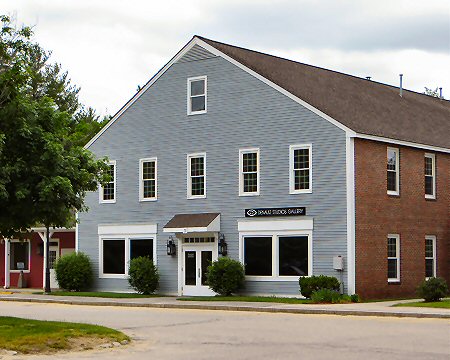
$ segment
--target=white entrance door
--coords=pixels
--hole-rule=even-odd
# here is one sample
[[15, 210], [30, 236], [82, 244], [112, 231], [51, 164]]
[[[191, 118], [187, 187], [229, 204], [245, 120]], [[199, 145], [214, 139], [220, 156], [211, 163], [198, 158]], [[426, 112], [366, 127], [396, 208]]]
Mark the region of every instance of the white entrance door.
[[212, 246], [185, 246], [183, 248], [183, 258], [182, 275], [183, 283], [182, 294], [189, 296], [212, 296], [216, 294], [207, 286], [206, 278], [207, 268], [213, 260], [217, 260], [217, 255]]
[[50, 287], [53, 288], [59, 288], [59, 285], [56, 279], [56, 274], [54, 268], [54, 266], [56, 262], [59, 257], [59, 241], [52, 241], [50, 242], [49, 253], [49, 258], [50, 278]]

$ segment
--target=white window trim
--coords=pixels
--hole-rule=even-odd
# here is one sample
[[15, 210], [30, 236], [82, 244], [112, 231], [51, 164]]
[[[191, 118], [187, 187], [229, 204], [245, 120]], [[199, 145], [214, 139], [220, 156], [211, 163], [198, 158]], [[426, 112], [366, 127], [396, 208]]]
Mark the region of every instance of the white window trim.
[[[425, 260], [430, 259], [434, 260], [433, 261], [433, 277], [436, 277], [437, 275], [437, 262], [436, 243], [436, 236], [434, 235], [426, 235], [425, 238], [425, 240], [432, 240], [433, 244], [433, 256], [432, 258], [428, 257], [425, 256]], [[431, 277], [426, 277], [426, 279], [429, 279]]]
[[313, 276], [313, 250], [312, 231], [298, 230], [294, 231], [255, 231], [239, 232], [239, 259], [242, 264], [245, 264], [244, 253], [244, 237], [251, 237], [268, 236], [272, 237], [272, 276], [264, 276], [246, 275], [244, 280], [251, 281], [264, 282], [271, 281], [275, 281], [298, 282], [300, 277], [301, 276], [279, 276], [279, 243], [278, 238], [285, 236], [308, 236], [308, 277]]
[[[390, 151], [388, 150], [395, 151], [396, 157], [396, 171], [395, 169], [396, 177], [396, 191], [388, 190], [387, 189], [387, 194], [390, 195], [394, 195], [398, 196], [400, 193], [400, 181], [399, 183], [400, 177], [400, 171], [399, 152], [399, 148], [389, 147], [387, 147], [387, 151], [386, 154]], [[386, 169], [387, 172], [392, 171]], [[386, 173], [386, 177], [387, 179], [387, 175]], [[387, 162], [387, 157], [386, 160]], [[387, 182], [386, 185], [387, 187]]]
[[[432, 180], [433, 178], [432, 184], [433, 190], [433, 194], [426, 194], [425, 192], [425, 198], [428, 199], [436, 199], [436, 169], [435, 154], [429, 153], [425, 153], [425, 158], [431, 158], [432, 160]], [[430, 176], [424, 174], [425, 177]]]
[[104, 188], [100, 184], [99, 189], [99, 203], [103, 204], [104, 203], [116, 203], [117, 197], [117, 171], [116, 160], [112, 160], [108, 162], [108, 165], [114, 165], [114, 180], [113, 178], [114, 186], [114, 199], [112, 200], [104, 200], [103, 197]]
[[[18, 239], [11, 239], [10, 242], [10, 250], [9, 254], [10, 258], [9, 265], [9, 272], [12, 273], [19, 273], [22, 271], [24, 272], [22, 273], [30, 273], [31, 269], [31, 243], [29, 239], [20, 240]], [[11, 244], [14, 243], [19, 243], [21, 242], [27, 242], [28, 244], [28, 268], [27, 270], [12, 270], [11, 267], [12, 263], [11, 260]]]
[[[153, 157], [151, 158], [146, 158], [140, 159], [139, 164], [139, 201], [142, 202], [152, 201], [156, 201], [158, 197], [158, 170], [157, 157]], [[143, 170], [143, 166], [144, 162], [154, 162], [155, 164], [155, 196], [153, 197], [148, 197], [146, 198], [142, 195], [144, 195], [144, 187]]]
[[[258, 148], [242, 148], [244, 149], [239, 149], [239, 196], [259, 196], [260, 194], [260, 149]], [[244, 192], [244, 185], [243, 176], [244, 178], [243, 169], [243, 155], [249, 153], [254, 153], [256, 152], [257, 154], [257, 191], [255, 192]]]
[[[146, 240], [153, 239], [153, 258], [152, 260], [155, 265], [157, 265], [157, 256], [156, 247], [157, 243], [156, 238], [157, 237], [156, 233], [146, 234], [135, 234], [129, 234], [125, 235], [121, 234], [101, 235], [99, 237], [99, 278], [112, 279], [127, 279], [129, 274], [128, 275], [128, 270], [130, 259], [130, 240], [137, 240], [141, 239], [143, 240], [148, 239]], [[103, 273], [103, 240], [121, 240], [125, 241], [125, 274], [107, 274]]]
[[[312, 193], [312, 144], [299, 144], [297, 145], [290, 145], [289, 150], [289, 184], [290, 194]], [[295, 182], [294, 159], [294, 151], [300, 149], [309, 149], [309, 189], [301, 189], [295, 190]]]
[[[207, 165], [206, 152], [202, 152], [200, 153], [195, 153], [187, 154], [187, 199], [202, 199], [206, 198], [207, 192]], [[191, 160], [192, 158], [196, 158], [199, 157], [203, 157], [204, 159], [204, 194], [202, 195], [192, 195], [192, 188], [191, 167]]]
[[395, 278], [388, 278], [388, 282], [400, 282], [400, 277], [401, 279], [400, 272], [400, 235], [398, 234], [388, 234], [387, 239], [391, 238], [395, 238], [396, 240], [396, 257], [387, 257], [388, 261], [390, 259], [396, 259], [397, 261], [397, 277]]
[[[205, 74], [204, 76], [192, 77], [187, 79], [187, 115], [194, 115], [207, 113], [207, 77]], [[191, 108], [191, 82], [195, 81], [199, 81], [197, 80], [204, 80], [205, 87], [204, 97], [205, 95], [205, 110], [196, 111], [192, 111]]]

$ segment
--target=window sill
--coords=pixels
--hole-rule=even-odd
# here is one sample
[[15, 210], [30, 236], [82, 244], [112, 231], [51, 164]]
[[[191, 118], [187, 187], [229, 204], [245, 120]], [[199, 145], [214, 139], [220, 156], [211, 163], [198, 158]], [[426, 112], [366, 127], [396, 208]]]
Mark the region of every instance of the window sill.
[[401, 283], [400, 279], [388, 279], [388, 284], [396, 285], [400, 285]]
[[436, 200], [436, 196], [430, 195], [425, 195], [425, 200], [433, 200], [431, 201]]
[[100, 274], [99, 277], [101, 279], [127, 279], [127, 275], [123, 274]]
[[280, 276], [276, 277], [272, 276], [252, 276], [248, 275], [250, 276], [245, 276], [245, 280], [247, 281], [264, 282], [274, 282], [272, 281], [281, 282], [298, 282], [300, 277], [301, 276]]
[[100, 201], [99, 204], [115, 204], [116, 202], [116, 200], [102, 200], [104, 201]]
[[260, 194], [259, 192], [254, 192], [250, 193], [239, 193], [239, 196], [242, 197], [257, 196], [261, 195]]
[[21, 273], [19, 272], [23, 271], [23, 273], [30, 273], [30, 270], [10, 270], [10, 273]]
[[141, 198], [140, 197], [139, 202], [154, 202], [158, 200], [158, 198]]
[[205, 199], [207, 198], [205, 194], [204, 196], [188, 196], [187, 199], [190, 200], [201, 199]]
[[387, 194], [388, 196], [393, 197], [400, 197], [400, 196], [399, 192], [392, 192], [388, 191]]
[[311, 194], [312, 192], [312, 190], [291, 190], [290, 193], [291, 194], [295, 195], [296, 194]]
[[206, 114], [207, 112], [207, 110], [202, 110], [204, 111], [189, 112], [187, 114], [188, 116], [197, 115]]

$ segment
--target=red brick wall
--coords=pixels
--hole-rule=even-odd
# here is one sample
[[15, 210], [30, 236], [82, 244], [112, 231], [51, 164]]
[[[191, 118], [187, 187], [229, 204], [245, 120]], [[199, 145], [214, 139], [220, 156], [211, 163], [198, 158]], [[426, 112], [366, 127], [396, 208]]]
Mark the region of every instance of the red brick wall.
[[[365, 298], [414, 297], [417, 286], [425, 277], [425, 235], [435, 235], [437, 239], [437, 275], [445, 278], [450, 285], [450, 154], [436, 153], [436, 200], [426, 200], [424, 196], [424, 154], [428, 151], [355, 138], [355, 178], [356, 206], [356, 292]], [[400, 196], [387, 196], [386, 164], [387, 146], [397, 147], [400, 151]], [[400, 234], [400, 283], [388, 284], [387, 277], [387, 234]]]

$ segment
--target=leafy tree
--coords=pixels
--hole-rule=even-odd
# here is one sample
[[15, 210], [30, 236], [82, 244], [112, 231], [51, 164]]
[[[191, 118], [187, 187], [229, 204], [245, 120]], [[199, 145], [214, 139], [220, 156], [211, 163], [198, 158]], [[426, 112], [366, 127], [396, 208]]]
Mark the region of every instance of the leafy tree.
[[12, 237], [37, 224], [44, 224], [47, 229], [47, 239], [50, 228], [68, 226], [73, 220], [75, 211], [85, 211], [84, 199], [86, 192], [96, 190], [99, 182], [104, 183], [108, 180], [106, 159], [99, 160], [81, 146], [101, 127], [102, 123], [97, 123], [98, 117], [91, 108], [85, 109], [78, 101], [79, 88], [71, 85], [66, 73], [61, 73], [60, 65], [48, 63], [49, 54], [31, 40], [32, 32], [29, 27], [16, 28], [8, 16], [0, 16], [1, 26], [0, 34], [0, 235], [4, 237]]

